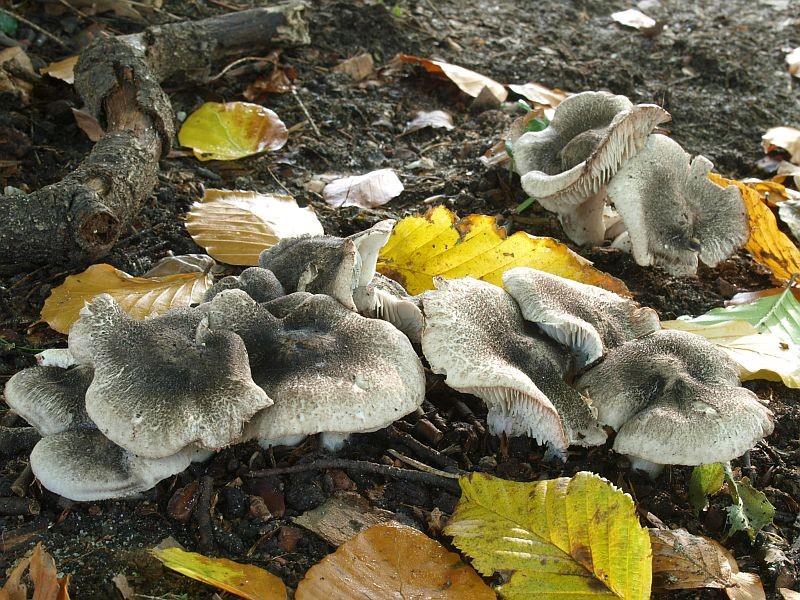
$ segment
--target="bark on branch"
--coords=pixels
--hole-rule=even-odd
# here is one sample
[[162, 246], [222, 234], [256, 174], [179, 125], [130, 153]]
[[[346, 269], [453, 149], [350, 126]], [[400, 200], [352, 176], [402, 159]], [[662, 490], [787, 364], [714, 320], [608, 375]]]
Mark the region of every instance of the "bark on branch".
[[141, 33], [98, 40], [83, 52], [75, 69], [75, 86], [90, 112], [104, 125], [106, 133], [79, 167], [60, 181], [30, 194], [0, 197], [0, 273], [24, 271], [35, 265], [59, 263], [72, 264], [94, 261], [108, 253], [157, 184], [158, 161], [170, 148], [174, 134], [174, 115], [168, 98], [160, 86], [160, 82], [179, 77], [186, 83], [203, 83], [218, 60], [246, 51], [250, 53], [275, 46], [285, 47], [309, 43], [308, 28], [301, 15], [305, 6], [297, 1], [195, 21], [151, 27]]

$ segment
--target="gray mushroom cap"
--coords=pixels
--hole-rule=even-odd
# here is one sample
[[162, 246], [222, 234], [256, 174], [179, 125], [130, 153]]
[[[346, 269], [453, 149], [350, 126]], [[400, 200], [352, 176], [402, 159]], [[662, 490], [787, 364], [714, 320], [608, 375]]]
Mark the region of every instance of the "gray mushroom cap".
[[356, 310], [352, 293], [357, 287], [367, 285], [374, 276], [379, 250], [387, 241], [395, 222], [390, 219], [378, 223], [369, 229], [345, 238], [330, 236], [303, 236], [281, 240], [278, 244], [262, 252], [258, 262], [261, 267], [272, 271], [288, 293], [303, 291], [328, 295], [336, 299], [350, 310]]
[[420, 307], [420, 298], [409, 295], [401, 284], [376, 272], [369, 285], [357, 287], [353, 296], [358, 312], [364, 316], [371, 318], [378, 318], [389, 322], [402, 332], [414, 343], [420, 343], [423, 325], [423, 317]]
[[740, 386], [736, 367], [722, 351], [701, 337], [686, 332], [662, 330], [612, 349], [604, 360], [579, 378], [576, 385], [579, 391], [590, 398], [601, 424], [609, 425], [618, 431], [614, 446], [615, 451], [653, 463], [694, 465], [727, 461], [739, 456], [773, 430], [773, 415], [752, 392]]
[[[238, 291], [226, 291], [217, 296], [211, 304], [209, 316], [211, 323], [238, 333], [244, 340], [249, 352], [254, 380], [276, 401], [274, 405], [258, 413], [247, 426], [247, 437], [257, 439], [264, 446], [296, 442], [308, 435], [323, 433], [323, 444], [334, 449], [340, 439], [350, 433], [375, 431], [417, 409], [424, 399], [425, 381], [422, 365], [408, 339], [389, 323], [363, 317], [347, 309], [331, 298], [323, 295], [294, 294], [265, 305], [259, 305]], [[271, 314], [266, 307], [270, 306], [280, 317]]]
[[534, 323], [549, 336], [568, 347], [577, 358], [577, 367], [582, 368], [600, 358], [607, 349], [616, 347], [627, 341], [660, 329], [659, 317], [655, 311], [614, 293], [592, 286], [526, 267], [519, 267], [506, 271], [503, 275], [503, 282], [506, 290], [517, 302], [525, 319]]
[[239, 440], [244, 424], [257, 412], [273, 402], [251, 379], [246, 349], [240, 337], [228, 331], [211, 331], [203, 319], [194, 332], [188, 333], [181, 319], [177, 327], [169, 316], [136, 321], [127, 316], [109, 295], [100, 295], [88, 305], [88, 315], [84, 317], [90, 335], [95, 376], [86, 394], [86, 408], [90, 417], [111, 441], [142, 457], [157, 458], [168, 456], [195, 442], [202, 448], [216, 450]]
[[570, 354], [550, 339], [525, 330], [526, 324], [513, 298], [499, 287], [469, 278], [454, 280], [435, 279], [436, 290], [422, 293], [422, 304], [425, 321], [422, 337], [422, 349], [434, 372], [446, 375], [446, 384], [458, 391], [475, 395], [484, 400], [489, 410], [487, 422], [492, 433], [512, 435], [526, 435], [548, 444], [555, 455], [563, 455], [569, 444], [596, 445], [605, 442], [605, 433], [598, 427], [590, 406], [562, 380], [572, 364]]
[[85, 404], [85, 395], [93, 377], [93, 369], [89, 366], [77, 366], [69, 369], [47, 366], [37, 366], [22, 370], [13, 376], [6, 384], [4, 392], [6, 403], [38, 431], [43, 437], [68, 430], [84, 428], [94, 428], [94, 424], [86, 413]]
[[714, 266], [748, 241], [749, 235], [746, 208], [740, 192], [735, 186], [721, 188], [706, 177], [714, 165], [703, 156], [696, 156], [690, 163], [688, 154], [674, 141], [664, 135], [652, 134], [644, 148], [622, 166], [607, 186], [608, 200], [613, 203], [623, 220], [627, 229], [634, 258], [639, 265], [659, 265], [672, 275], [688, 275], [697, 272], [698, 258], [710, 266]]
[[51, 491], [74, 501], [94, 501], [127, 496], [151, 489], [160, 481], [186, 469], [191, 461], [193, 449], [188, 447], [173, 455], [156, 459], [137, 456], [114, 444], [97, 430], [72, 430], [45, 437], [36, 444], [31, 453], [30, 460], [31, 469], [43, 486]]
[[514, 164], [526, 192], [535, 198], [548, 210], [562, 214], [573, 213], [575, 208], [597, 194], [624, 162], [642, 147], [655, 126], [670, 119], [669, 113], [655, 105], [634, 105], [625, 97], [602, 92], [584, 92], [569, 97], [560, 103], [549, 126], [542, 131], [525, 133], [513, 143]]
[[274, 274], [267, 269], [256, 267], [246, 268], [239, 276], [228, 276], [221, 279], [206, 291], [203, 302], [210, 302], [217, 294], [226, 289], [241, 289], [257, 302], [267, 302], [286, 294], [283, 287]]

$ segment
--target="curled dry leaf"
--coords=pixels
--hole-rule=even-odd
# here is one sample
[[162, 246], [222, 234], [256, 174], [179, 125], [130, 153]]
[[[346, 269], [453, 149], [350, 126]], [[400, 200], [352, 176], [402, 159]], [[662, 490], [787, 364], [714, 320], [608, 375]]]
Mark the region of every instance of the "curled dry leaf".
[[[778, 164], [778, 168], [776, 174], [783, 181], [787, 176], [793, 178], [794, 184], [800, 190], [800, 164], [796, 164], [786, 161], [782, 161]], [[795, 199], [800, 199], [800, 192], [793, 190], [787, 190], [788, 195]]]
[[537, 106], [554, 108], [560, 104], [569, 94], [559, 89], [551, 89], [533, 82], [522, 84], [509, 84], [509, 88], [518, 95], [522, 96]]
[[260, 105], [242, 102], [231, 102], [225, 103], [207, 102], [187, 117], [178, 134], [180, 145], [192, 148], [196, 158], [203, 161], [210, 160], [234, 160], [266, 151], [273, 151], [282, 147], [288, 139], [287, 129], [276, 113]]
[[652, 29], [656, 24], [655, 20], [636, 9], [629, 9], [622, 11], [612, 13], [611, 17], [615, 22], [624, 26], [636, 29]]
[[153, 267], [143, 274], [143, 277], [160, 277], [182, 273], [196, 273], [200, 272], [205, 273], [211, 272], [216, 265], [216, 261], [208, 255], [200, 254], [188, 254], [186, 255], [173, 255], [167, 256], [158, 261]]
[[788, 65], [789, 73], [795, 77], [800, 78], [800, 47], [795, 48], [786, 55], [786, 61]]
[[779, 588], [778, 591], [781, 595], [784, 600], [800, 600], [800, 592], [794, 591], [790, 589], [786, 588]]
[[757, 576], [746, 573], [740, 573], [735, 558], [720, 544], [708, 538], [693, 535], [682, 529], [674, 530], [656, 530], [649, 530], [653, 553], [653, 588], [657, 591], [704, 588], [725, 588], [730, 598], [738, 600], [765, 598], [763, 588]]
[[374, 61], [370, 53], [362, 53], [344, 60], [332, 68], [332, 71], [346, 74], [356, 81], [362, 81], [371, 75], [374, 71]]
[[184, 551], [178, 548], [153, 549], [152, 554], [167, 567], [186, 576], [249, 600], [285, 600], [287, 596], [286, 589], [280, 578], [254, 565], [242, 564], [223, 558], [210, 558], [196, 553]]
[[321, 505], [292, 519], [295, 523], [313, 532], [324, 539], [333, 546], [339, 546], [370, 526], [395, 520], [395, 516], [392, 512], [374, 507], [360, 494], [352, 492], [340, 492], [331, 497]]
[[477, 473], [460, 479], [462, 495], [445, 533], [452, 536], [454, 545], [471, 557], [477, 570], [487, 576], [500, 572], [504, 582], [497, 589], [501, 597], [510, 599], [535, 598], [542, 600], [561, 600], [568, 598], [612, 597], [627, 600], [649, 600], [652, 575], [650, 537], [639, 523], [632, 498], [595, 474], [580, 471], [574, 477], [524, 483], [508, 481]]
[[626, 295], [630, 295], [623, 282], [592, 267], [590, 263], [553, 238], [535, 237], [521, 231], [509, 236], [493, 217], [482, 215], [471, 215], [460, 220], [444, 206], [437, 206], [424, 215], [404, 218], [396, 225], [387, 243], [381, 250], [377, 267], [379, 272], [400, 282], [412, 296], [433, 288], [433, 277], [440, 276], [451, 279], [469, 276], [502, 286], [501, 275], [512, 267], [527, 266]]
[[92, 142], [96, 142], [100, 140], [105, 133], [104, 129], [95, 117], [86, 111], [72, 108], [72, 112], [76, 122], [79, 127], [87, 136]]
[[764, 202], [758, 191], [739, 181], [727, 179], [714, 173], [710, 173], [709, 178], [715, 183], [723, 187], [735, 185], [741, 190], [747, 211], [750, 231], [750, 237], [745, 247], [757, 262], [768, 268], [778, 280], [789, 281], [794, 273], [800, 273], [800, 251], [795, 245], [778, 227], [776, 217]]
[[435, 128], [443, 128], [449, 130], [454, 129], [453, 118], [451, 114], [442, 110], [436, 110], [432, 111], [421, 111], [417, 112], [414, 118], [406, 124], [406, 126], [401, 135], [405, 135], [428, 127]]
[[329, 205], [338, 208], [346, 206], [358, 206], [364, 208], [372, 208], [383, 205], [399, 195], [404, 189], [403, 184], [392, 169], [381, 169], [359, 176], [353, 176], [335, 180], [325, 186], [322, 193], [325, 200]]
[[777, 148], [785, 150], [789, 153], [791, 163], [800, 164], [800, 129], [792, 127], [781, 126], [769, 129], [762, 137], [762, 146], [765, 152], [769, 152]]
[[399, 58], [401, 62], [421, 65], [428, 72], [445, 77], [454, 83], [464, 92], [475, 99], [479, 96], [484, 88], [488, 88], [497, 101], [502, 102], [507, 98], [508, 93], [503, 85], [492, 79], [463, 67], [448, 63], [400, 53]]
[[58, 580], [55, 562], [51, 555], [44, 550], [41, 543], [37, 543], [30, 555], [19, 560], [8, 575], [5, 583], [0, 590], [0, 600], [27, 600], [27, 586], [20, 582], [27, 568], [29, 572], [29, 578], [33, 585], [34, 591], [33, 598], [47, 600], [69, 600], [68, 588], [69, 582], [69, 575]]
[[139, 319], [164, 313], [171, 308], [201, 302], [206, 290], [213, 284], [211, 275], [203, 272], [186, 273], [154, 278], [134, 277], [107, 264], [97, 264], [91, 266], [81, 273], [67, 277], [63, 284], [53, 289], [42, 308], [41, 317], [52, 329], [67, 334], [72, 325], [79, 317], [84, 304], [99, 294], [109, 293], [131, 317]]
[[63, 81], [69, 84], [74, 84], [74, 68], [78, 61], [79, 55], [75, 55], [66, 58], [59, 61], [55, 61], [40, 69], [40, 73]]
[[187, 215], [186, 228], [191, 237], [215, 259], [228, 264], [247, 266], [258, 265], [258, 255], [265, 249], [274, 245], [283, 238], [306, 234], [323, 235], [323, 227], [311, 208], [300, 208], [290, 195], [262, 194], [256, 192], [207, 189], [201, 201], [195, 202]]
[[457, 554], [450, 552], [439, 543], [413, 528], [394, 523], [387, 523], [373, 526], [343, 544], [333, 553], [311, 568], [298, 586], [295, 595], [296, 600], [350, 600], [354, 598], [368, 598], [376, 600], [389, 600], [394, 598], [451, 600], [491, 600], [496, 596], [471, 567], [463, 563]]

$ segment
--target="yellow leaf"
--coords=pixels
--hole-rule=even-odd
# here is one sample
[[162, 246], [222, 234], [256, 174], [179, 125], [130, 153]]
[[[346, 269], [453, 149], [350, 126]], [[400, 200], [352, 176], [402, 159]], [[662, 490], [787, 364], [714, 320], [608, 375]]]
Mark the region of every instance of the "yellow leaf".
[[589, 262], [552, 238], [532, 236], [524, 232], [518, 232], [508, 237], [492, 216], [472, 215], [457, 221], [455, 215], [444, 206], [437, 206], [424, 215], [404, 218], [396, 225], [387, 243], [381, 251], [377, 267], [379, 272], [400, 282], [412, 296], [433, 288], [433, 277], [457, 278], [469, 276], [502, 286], [501, 277], [506, 270], [520, 266], [527, 266], [585, 283], [595, 285], [620, 294], [629, 295], [627, 288], [621, 281], [594, 268]]
[[661, 322], [664, 329], [674, 329], [691, 332], [704, 337], [718, 346], [740, 367], [740, 378], [744, 381], [756, 379], [764, 379], [772, 381], [781, 381], [789, 388], [800, 388], [800, 347], [785, 341], [775, 335], [767, 333], [759, 333], [753, 325], [745, 321], [729, 321], [708, 325], [680, 320]]
[[187, 215], [186, 228], [191, 237], [214, 258], [227, 264], [249, 266], [258, 265], [259, 254], [265, 249], [274, 245], [283, 238], [306, 234], [323, 235], [323, 227], [311, 208], [300, 208], [290, 195], [262, 194], [256, 192], [207, 189], [200, 203], [196, 201]]
[[195, 157], [202, 161], [211, 160], [235, 160], [265, 151], [273, 151], [282, 147], [288, 139], [287, 129], [276, 113], [260, 105], [241, 102], [218, 103], [209, 102], [202, 105], [185, 120], [178, 134], [180, 145], [193, 148]]
[[724, 178], [714, 173], [710, 173], [709, 178], [718, 185], [725, 187], [735, 185], [741, 190], [747, 210], [750, 230], [751, 234], [745, 248], [757, 262], [768, 268], [776, 278], [782, 281], [789, 281], [794, 273], [800, 273], [800, 251], [785, 234], [778, 229], [777, 221], [773, 213], [764, 203], [758, 191], [741, 182]]
[[74, 55], [59, 61], [55, 61], [40, 69], [40, 73], [48, 75], [54, 78], [59, 79], [69, 84], [74, 84], [74, 68], [78, 61], [79, 55]]
[[205, 292], [213, 284], [211, 275], [202, 272], [184, 273], [162, 277], [148, 278], [134, 277], [107, 264], [97, 264], [91, 266], [81, 273], [67, 277], [63, 284], [53, 289], [42, 309], [41, 318], [55, 330], [66, 334], [77, 319], [85, 303], [101, 293], [109, 293], [132, 318], [139, 319], [164, 313], [171, 308], [201, 302]]
[[486, 87], [499, 102], [504, 102], [508, 94], [504, 86], [495, 80], [460, 66], [440, 61], [403, 54], [398, 55], [401, 62], [418, 64], [430, 73], [442, 75], [454, 83], [464, 92], [472, 97], [477, 98]]
[[501, 571], [506, 582], [496, 589], [503, 598], [517, 599], [557, 600], [611, 596], [628, 600], [645, 600], [650, 598], [652, 569], [650, 539], [646, 530], [639, 525], [632, 499], [595, 474], [581, 471], [573, 477], [526, 483], [508, 481], [477, 473], [461, 478], [462, 496], [445, 533], [454, 537], [453, 544], [471, 557], [477, 570], [487, 576]]
[[413, 528], [397, 524], [384, 523], [372, 526], [343, 544], [336, 551], [311, 568], [298, 586], [295, 595], [296, 600], [350, 600], [354, 598], [368, 598], [372, 600], [389, 600], [399, 598], [410, 600], [491, 600], [496, 596], [471, 567], [463, 563], [457, 554], [450, 552], [439, 543]]
[[189, 577], [250, 600], [284, 600], [287, 596], [285, 587], [281, 579], [262, 569], [253, 565], [237, 563], [224, 558], [210, 558], [196, 553], [188, 552], [175, 548], [153, 549], [153, 555], [167, 567]]

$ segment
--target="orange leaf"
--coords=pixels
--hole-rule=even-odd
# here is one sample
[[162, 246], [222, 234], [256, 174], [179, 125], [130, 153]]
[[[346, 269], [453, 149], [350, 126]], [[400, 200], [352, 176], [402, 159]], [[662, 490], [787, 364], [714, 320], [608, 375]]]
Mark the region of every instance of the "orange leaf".
[[91, 266], [81, 273], [67, 277], [63, 284], [53, 289], [43, 306], [41, 316], [53, 329], [62, 333], [68, 333], [72, 325], [79, 317], [85, 302], [102, 293], [109, 293], [132, 318], [141, 319], [147, 316], [162, 314], [171, 308], [201, 302], [205, 292], [212, 285], [212, 276], [202, 272], [186, 273], [152, 278], [134, 277], [107, 264], [97, 264]]
[[237, 563], [224, 558], [210, 558], [196, 553], [188, 552], [175, 548], [153, 549], [153, 555], [167, 567], [189, 577], [249, 600], [286, 600], [286, 589], [281, 579], [262, 569], [253, 565]]
[[19, 582], [26, 568], [29, 568], [29, 578], [34, 587], [33, 598], [37, 600], [69, 600], [68, 588], [69, 582], [69, 575], [58, 580], [55, 562], [51, 555], [44, 550], [42, 544], [38, 543], [33, 550], [32, 554], [20, 560], [9, 574], [6, 583], [0, 591], [0, 600], [27, 600], [27, 587]]
[[728, 179], [711, 172], [708, 177], [715, 183], [723, 187], [735, 185], [741, 190], [747, 210], [750, 230], [750, 238], [744, 247], [756, 261], [769, 269], [778, 280], [789, 281], [794, 273], [800, 273], [800, 251], [788, 237], [778, 229], [776, 217], [763, 201], [758, 191], [744, 183]]
[[402, 62], [418, 64], [431, 73], [446, 77], [455, 84], [464, 92], [476, 99], [486, 86], [500, 103], [506, 100], [508, 93], [504, 86], [496, 81], [466, 68], [440, 61], [432, 60], [412, 55], [400, 54], [399, 58]]
[[354, 598], [370, 598], [374, 600], [387, 600], [400, 597], [410, 600], [418, 599], [457, 600], [493, 600], [496, 596], [471, 567], [463, 563], [458, 555], [449, 551], [436, 541], [410, 527], [389, 523], [374, 525], [340, 546], [335, 553], [329, 555], [310, 569], [296, 589], [295, 600], [350, 600]]

